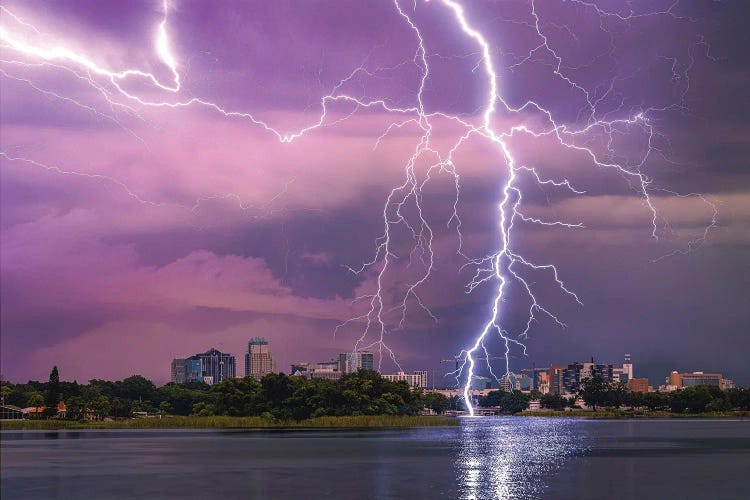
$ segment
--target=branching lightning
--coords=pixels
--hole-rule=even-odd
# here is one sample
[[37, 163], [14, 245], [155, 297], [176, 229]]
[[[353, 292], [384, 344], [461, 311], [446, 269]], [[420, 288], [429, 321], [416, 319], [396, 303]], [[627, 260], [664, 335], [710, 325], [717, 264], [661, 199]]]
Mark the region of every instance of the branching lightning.
[[[337, 326], [336, 331], [348, 325], [363, 325], [353, 350], [379, 349], [381, 363], [385, 356], [398, 365], [396, 355], [385, 341], [392, 326], [388, 316], [397, 312], [396, 328], [404, 328], [410, 304], [418, 307], [434, 321], [439, 320], [418, 294], [434, 271], [433, 230], [423, 209], [423, 190], [437, 172], [452, 176], [456, 190], [448, 226], [454, 226], [459, 242], [458, 252], [476, 272], [466, 287], [467, 294], [486, 282], [493, 284], [495, 290], [490, 316], [469, 346], [461, 352], [461, 364], [454, 374], [463, 387], [464, 398], [469, 414], [474, 415], [470, 388], [480, 360], [494, 377], [488, 343], [499, 340], [504, 349], [506, 377], [511, 375], [510, 360], [513, 349], [527, 350], [523, 342], [540, 316], [545, 316], [563, 328], [565, 323], [538, 299], [527, 272], [547, 272], [564, 296], [582, 306], [581, 298], [567, 286], [554, 264], [532, 262], [515, 247], [514, 230], [518, 224], [575, 229], [584, 227], [580, 221], [549, 220], [524, 213], [523, 181], [580, 196], [586, 194], [567, 179], [546, 178], [536, 167], [519, 164], [508, 140], [517, 136], [554, 139], [559, 146], [586, 155], [594, 166], [618, 172], [639, 195], [652, 220], [652, 238], [659, 238], [659, 216], [652, 196], [656, 194], [700, 199], [711, 208], [711, 221], [699, 238], [671, 254], [689, 251], [705, 242], [717, 222], [717, 207], [700, 193], [681, 194], [653, 185], [653, 181], [641, 170], [652, 154], [664, 154], [652, 144], [657, 134], [650, 114], [667, 108], [640, 109], [613, 117], [611, 112], [600, 116], [598, 105], [613, 94], [613, 83], [605, 92], [590, 91], [566, 73], [562, 59], [544, 32], [535, 0], [530, 0], [530, 22], [524, 24], [534, 30], [539, 43], [506, 70], [520, 68], [542, 53], [552, 58], [551, 74], [585, 99], [585, 125], [577, 127], [560, 121], [546, 108], [532, 99], [514, 108], [500, 92], [500, 76], [489, 39], [471, 22], [463, 5], [455, 0], [441, 0], [429, 4], [429, 8], [443, 9], [462, 35], [476, 47], [476, 52], [463, 57], [479, 57], [474, 71], [487, 82], [480, 115], [474, 119], [427, 109], [423, 97], [431, 76], [430, 60], [422, 30], [416, 21], [417, 2], [407, 10], [399, 0], [393, 0], [393, 6], [406, 27], [413, 33], [416, 45], [412, 59], [401, 64], [412, 64], [421, 74], [411, 107], [394, 107], [387, 98], [365, 99], [343, 92], [349, 82], [357, 75], [373, 76], [376, 72], [362, 65], [340, 80], [320, 101], [320, 115], [311, 123], [295, 131], [281, 131], [251, 112], [231, 110], [203, 98], [182, 96], [182, 78], [168, 29], [169, 4], [163, 0], [164, 15], [155, 31], [153, 51], [172, 76], [164, 82], [152, 73], [135, 68], [113, 70], [99, 64], [95, 59], [47, 36], [30, 22], [1, 7], [4, 16], [0, 30], [0, 48], [14, 56], [0, 58], [0, 63], [10, 68], [44, 68], [67, 71], [90, 86], [108, 105], [109, 113], [42, 87], [35, 82], [0, 69], [0, 75], [20, 81], [45, 95], [79, 107], [112, 122], [140, 140], [137, 136], [118, 121], [116, 110], [138, 118], [141, 107], [164, 108], [206, 107], [228, 118], [238, 118], [264, 130], [282, 143], [289, 143], [318, 129], [344, 121], [361, 109], [371, 108], [395, 117], [374, 143], [376, 149], [394, 131], [411, 125], [420, 130], [414, 148], [404, 163], [404, 181], [390, 190], [382, 209], [382, 234], [376, 239], [373, 257], [358, 267], [348, 268], [355, 274], [371, 273], [374, 278], [374, 290], [355, 299], [354, 304], [365, 303], [365, 311]], [[499, 245], [488, 255], [476, 259], [465, 253], [459, 209], [460, 173], [453, 157], [473, 136], [488, 142], [498, 151], [494, 163], [506, 169], [496, 208]], [[398, 258], [393, 235], [396, 226], [408, 229], [414, 243], [409, 255], [409, 264], [418, 260], [421, 267], [416, 277], [406, 284], [401, 296], [391, 304], [386, 297], [386, 279]], [[648, 148], [634, 165], [618, 161], [613, 139], [622, 128], [638, 128], [648, 140]], [[524, 328], [514, 333], [505, 324], [503, 310], [511, 282], [520, 286], [528, 300], [529, 308]], [[115, 177], [74, 171], [51, 166], [7, 152], [0, 152], [2, 158], [43, 168], [62, 174], [84, 176], [117, 184], [139, 203], [159, 206], [163, 203], [147, 200]], [[628, 22], [644, 16], [668, 16], [676, 19], [677, 0], [667, 9], [651, 12], [609, 12], [590, 2], [572, 0], [581, 8], [591, 10], [603, 21]], [[433, 130], [436, 120], [447, 120], [464, 131], [445, 154], [433, 145]], [[130, 90], [134, 81], [151, 85], [156, 92], [165, 94], [166, 100], [153, 100]], [[587, 138], [596, 133], [608, 138], [605, 154], [586, 144]], [[235, 200], [244, 209], [238, 194], [204, 196], [186, 209], [196, 211], [203, 201], [220, 198]], [[329, 109], [334, 103], [350, 106], [350, 112], [337, 120], [329, 118]], [[511, 126], [495, 124], [499, 114], [515, 119]], [[524, 118], [528, 112], [544, 117], [537, 125]], [[418, 174], [418, 161], [429, 161], [426, 175]], [[682, 100], [672, 109], [683, 109]], [[710, 49], [701, 37], [699, 44]], [[686, 68], [683, 79], [689, 84]]]

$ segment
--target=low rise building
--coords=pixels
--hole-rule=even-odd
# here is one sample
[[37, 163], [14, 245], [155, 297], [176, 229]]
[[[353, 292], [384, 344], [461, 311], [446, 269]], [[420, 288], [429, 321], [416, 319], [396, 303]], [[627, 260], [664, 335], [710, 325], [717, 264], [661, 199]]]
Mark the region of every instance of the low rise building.
[[628, 379], [627, 384], [628, 388], [633, 392], [645, 393], [649, 392], [648, 379], [644, 378], [633, 378], [629, 380]]
[[4, 404], [0, 406], [0, 420], [19, 420], [24, 418], [24, 414], [23, 410], [19, 407], [12, 405], [8, 405]]
[[411, 388], [416, 389], [418, 388], [423, 389], [427, 387], [427, 370], [415, 371], [413, 373], [409, 374], [400, 371], [395, 374], [385, 374], [381, 376], [388, 380], [396, 382], [401, 381], [405, 381]]
[[712, 385], [722, 388], [722, 375], [717, 373], [706, 373], [698, 371], [690, 373], [680, 373], [676, 371], [672, 371], [669, 376], [667, 382], [667, 387], [672, 387], [676, 389], [701, 385]]

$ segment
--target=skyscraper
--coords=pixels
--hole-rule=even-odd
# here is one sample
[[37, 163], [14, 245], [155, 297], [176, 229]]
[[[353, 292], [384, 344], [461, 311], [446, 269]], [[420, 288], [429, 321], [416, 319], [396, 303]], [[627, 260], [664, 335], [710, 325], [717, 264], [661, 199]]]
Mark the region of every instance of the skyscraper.
[[220, 382], [226, 378], [232, 378], [236, 376], [235, 359], [232, 355], [223, 353], [213, 348], [206, 352], [194, 355], [187, 358], [174, 358], [171, 364], [171, 381], [180, 384], [196, 381], [211, 384]]
[[190, 381], [191, 377], [196, 376], [196, 372], [198, 361], [200, 364], [200, 375], [203, 381], [209, 384], [218, 383], [227, 378], [234, 378], [236, 375], [235, 357], [229, 354], [223, 353], [214, 348], [212, 348], [204, 353], [197, 354], [187, 359], [185, 364], [186, 380]]
[[186, 375], [185, 366], [186, 358], [174, 358], [171, 364], [171, 382], [178, 384], [184, 384], [186, 381]]
[[276, 371], [275, 363], [268, 347], [268, 342], [265, 338], [259, 337], [253, 337], [248, 343], [248, 351], [245, 355], [245, 376], [252, 376], [259, 381], [265, 375]]
[[343, 373], [353, 373], [360, 369], [369, 370], [374, 370], [374, 354], [369, 351], [357, 351], [355, 352], [341, 353], [339, 356], [339, 370]]

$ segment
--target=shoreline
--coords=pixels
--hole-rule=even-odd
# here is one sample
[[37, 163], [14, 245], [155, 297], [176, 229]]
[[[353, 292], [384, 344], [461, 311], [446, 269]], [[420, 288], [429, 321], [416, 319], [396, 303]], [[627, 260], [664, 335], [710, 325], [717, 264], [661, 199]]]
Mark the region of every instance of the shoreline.
[[0, 431], [21, 430], [84, 430], [107, 429], [346, 429], [451, 426], [459, 425], [458, 418], [435, 416], [362, 416], [320, 417], [297, 421], [277, 421], [259, 417], [206, 416], [202, 417], [167, 416], [162, 418], [144, 418], [110, 421], [26, 420], [6, 420], [0, 422]]
[[573, 410], [569, 411], [525, 411], [517, 415], [525, 417], [562, 417], [581, 418], [604, 419], [629, 419], [633, 420], [644, 419], [731, 419], [750, 419], [750, 411], [717, 412], [697, 413], [676, 413], [660, 411], [632, 413], [634, 412], [611, 410]]

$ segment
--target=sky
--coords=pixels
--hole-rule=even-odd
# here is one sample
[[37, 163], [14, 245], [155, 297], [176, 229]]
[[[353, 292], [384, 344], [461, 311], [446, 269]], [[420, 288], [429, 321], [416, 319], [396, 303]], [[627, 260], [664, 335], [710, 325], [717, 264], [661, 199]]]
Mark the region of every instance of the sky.
[[[294, 361], [322, 362], [359, 345], [383, 351], [381, 371], [429, 369], [438, 385], [453, 385], [451, 358], [470, 347], [491, 317], [499, 282], [484, 270], [503, 244], [499, 206], [509, 179], [508, 157], [483, 134], [463, 135], [482, 126], [491, 82], [480, 42], [462, 29], [454, 10], [444, 2], [210, 2], [170, 0], [166, 13], [159, 1], [2, 0], [0, 15], [0, 336], [2, 377], [17, 382], [46, 378], [54, 364], [66, 380], [120, 379], [136, 373], [167, 383], [171, 359], [217, 348], [241, 358], [251, 337], [265, 336], [282, 372]], [[521, 281], [507, 274], [497, 321], [511, 342], [511, 370], [590, 360], [617, 364], [630, 352], [637, 375], [659, 386], [671, 370], [719, 372], [741, 384], [750, 384], [750, 260], [750, 99], [750, 61], [744, 2], [634, 1], [464, 2], [465, 22], [485, 40], [498, 92], [489, 123], [501, 135], [516, 167], [513, 196], [520, 192], [511, 243], [513, 254], [538, 265], [554, 265], [565, 288], [558, 287], [551, 269], [516, 265]], [[492, 333], [485, 344], [492, 358], [504, 354], [503, 339]], [[527, 284], [539, 305], [524, 337], [531, 304]], [[383, 345], [371, 304], [382, 308]], [[417, 154], [425, 134], [428, 114], [430, 150]], [[110, 80], [106, 75], [130, 69], [141, 73]], [[504, 361], [492, 361], [493, 370], [504, 371]], [[161, 24], [167, 45], [157, 43]]]

